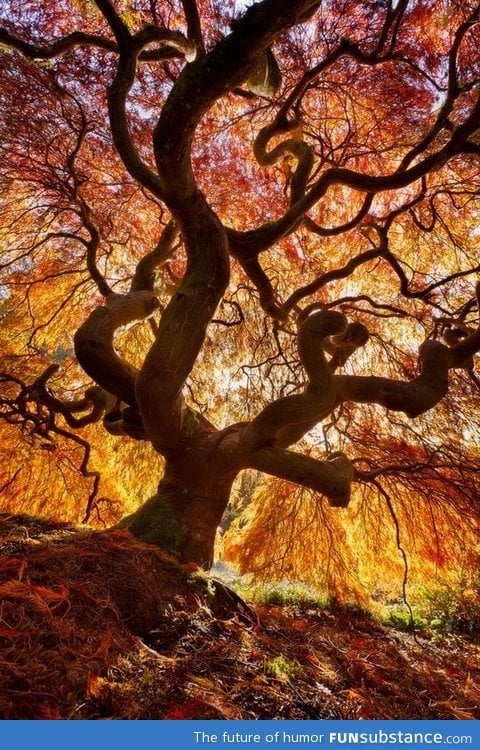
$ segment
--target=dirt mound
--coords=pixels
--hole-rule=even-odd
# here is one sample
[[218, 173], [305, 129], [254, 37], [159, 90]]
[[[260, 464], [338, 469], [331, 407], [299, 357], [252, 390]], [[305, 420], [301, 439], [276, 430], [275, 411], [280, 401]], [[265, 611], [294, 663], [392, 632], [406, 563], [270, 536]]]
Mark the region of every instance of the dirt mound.
[[280, 607], [257, 607], [258, 617], [229, 590], [154, 547], [140, 543], [123, 531], [89, 533], [67, 526], [19, 516], [0, 516], [0, 674], [0, 718], [7, 719], [73, 718], [80, 719], [302, 719], [307, 718], [480, 719], [480, 676], [479, 643], [454, 636], [439, 644], [385, 628], [368, 615], [347, 609], [321, 610]]
[[2, 602], [0, 632], [0, 718], [65, 718], [75, 713], [88, 692], [88, 684], [112, 665], [119, 656], [135, 649], [135, 639], [170, 619], [173, 611], [192, 612], [197, 610], [202, 598], [202, 581], [173, 557], [155, 548], [139, 543], [126, 531], [86, 532], [67, 526], [21, 516], [0, 516], [0, 598]]

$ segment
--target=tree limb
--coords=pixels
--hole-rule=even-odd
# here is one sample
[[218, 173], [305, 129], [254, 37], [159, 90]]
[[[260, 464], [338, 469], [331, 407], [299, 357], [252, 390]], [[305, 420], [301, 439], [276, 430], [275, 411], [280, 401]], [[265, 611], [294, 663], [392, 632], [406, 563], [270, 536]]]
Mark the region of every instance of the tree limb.
[[170, 221], [163, 230], [160, 238], [155, 248], [141, 259], [137, 265], [130, 287], [130, 292], [135, 292], [143, 290], [154, 291], [155, 274], [156, 270], [163, 266], [172, 255], [173, 247], [175, 241], [179, 234], [179, 229], [174, 221]]
[[158, 299], [149, 291], [137, 291], [121, 296], [117, 295], [108, 298], [105, 305], [94, 310], [76, 332], [74, 338], [75, 353], [80, 364], [87, 374], [100, 386], [131, 406], [135, 406], [135, 378], [138, 371], [119, 356], [114, 347], [114, 337], [118, 329], [131, 324], [151, 317], [159, 307]]
[[198, 52], [199, 56], [203, 56], [205, 53], [205, 49], [202, 32], [200, 18], [197, 5], [196, 0], [182, 0], [182, 4], [187, 24], [187, 35], [188, 39], [192, 40]]
[[401, 411], [411, 418], [417, 417], [435, 406], [448, 393], [448, 372], [453, 363], [448, 347], [437, 341], [427, 340], [421, 346], [419, 352], [420, 374], [413, 381], [403, 381], [375, 376], [363, 376], [335, 375], [334, 378], [339, 400], [360, 403], [375, 403], [394, 411]]
[[278, 399], [265, 407], [245, 428], [240, 443], [240, 449], [254, 452], [267, 445], [274, 445], [285, 447], [297, 441], [317, 423], [328, 415], [336, 404], [336, 395], [335, 384], [323, 350], [323, 341], [329, 336], [340, 334], [346, 330], [347, 324], [346, 318], [340, 313], [335, 311], [321, 311], [307, 318], [301, 325], [298, 338], [300, 358], [309, 379], [305, 392]]
[[340, 453], [334, 454], [326, 461], [319, 461], [307, 456], [290, 451], [271, 446], [262, 448], [251, 455], [249, 462], [250, 467], [317, 491], [327, 496], [330, 505], [337, 507], [347, 507], [350, 497], [350, 488], [354, 473], [352, 465], [346, 456]]

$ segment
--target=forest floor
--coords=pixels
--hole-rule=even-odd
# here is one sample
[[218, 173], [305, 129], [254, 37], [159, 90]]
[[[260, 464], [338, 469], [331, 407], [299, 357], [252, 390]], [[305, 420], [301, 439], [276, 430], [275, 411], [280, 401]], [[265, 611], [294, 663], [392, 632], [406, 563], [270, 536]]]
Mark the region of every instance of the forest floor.
[[244, 606], [220, 583], [213, 583], [191, 566], [180, 566], [174, 557], [135, 541], [126, 531], [84, 532], [66, 525], [5, 514], [0, 517], [0, 719], [480, 719], [480, 636], [443, 635], [441, 639], [407, 633], [383, 625], [366, 613], [350, 608], [323, 609], [294, 606]]

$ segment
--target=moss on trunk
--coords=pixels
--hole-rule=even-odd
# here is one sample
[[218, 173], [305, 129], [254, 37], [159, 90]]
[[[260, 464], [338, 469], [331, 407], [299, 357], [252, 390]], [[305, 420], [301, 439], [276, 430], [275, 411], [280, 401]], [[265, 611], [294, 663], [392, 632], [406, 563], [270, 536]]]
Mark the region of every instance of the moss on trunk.
[[119, 522], [118, 527], [127, 529], [138, 539], [176, 553], [184, 562], [193, 562], [208, 570], [213, 564], [216, 533], [229, 499], [232, 477], [220, 478], [214, 483], [207, 481], [209, 470], [205, 469], [203, 480], [200, 471], [193, 479], [182, 481], [166, 477], [160, 482], [157, 493], [143, 504], [139, 509]]
[[178, 553], [180, 552], [183, 536], [182, 528], [175, 517], [170, 496], [166, 493], [158, 492], [146, 501], [138, 510], [122, 519], [117, 525], [118, 528], [128, 529], [133, 535], [144, 542], [154, 544], [159, 547]]

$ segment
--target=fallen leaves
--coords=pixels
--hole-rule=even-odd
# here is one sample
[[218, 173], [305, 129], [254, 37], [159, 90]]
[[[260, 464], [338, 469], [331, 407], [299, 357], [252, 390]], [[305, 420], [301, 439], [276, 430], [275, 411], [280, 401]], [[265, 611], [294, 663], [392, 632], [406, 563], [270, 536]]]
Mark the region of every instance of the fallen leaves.
[[0, 548], [0, 594], [2, 601], [0, 620], [0, 714], [1, 718], [156, 719], [382, 719], [480, 719], [480, 644], [472, 638], [436, 643], [384, 627], [364, 612], [338, 608], [329, 610], [274, 606], [257, 606], [258, 622], [216, 615], [188, 581], [192, 573], [159, 552], [121, 532], [52, 538], [52, 530], [15, 557]]

